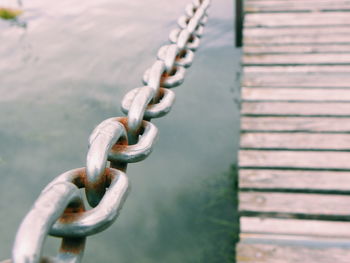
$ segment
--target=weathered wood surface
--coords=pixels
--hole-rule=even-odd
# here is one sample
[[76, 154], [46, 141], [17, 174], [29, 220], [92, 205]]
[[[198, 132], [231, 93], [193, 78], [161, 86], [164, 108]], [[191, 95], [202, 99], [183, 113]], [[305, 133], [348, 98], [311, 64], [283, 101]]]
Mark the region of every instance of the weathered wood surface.
[[250, 217], [242, 217], [240, 221], [241, 227], [241, 231], [244, 233], [251, 233], [283, 235], [300, 236], [322, 237], [335, 238], [343, 238], [350, 239], [350, 222], [325, 221], [317, 220], [289, 219], [268, 218]]
[[264, 132], [269, 131], [290, 132], [294, 132], [323, 133], [325, 132], [330, 133], [350, 133], [350, 118], [341, 118], [319, 117], [241, 117], [241, 131], [262, 131]]
[[350, 134], [318, 134], [296, 133], [245, 133], [241, 135], [240, 146], [241, 148], [264, 149], [275, 149], [294, 150], [298, 149], [311, 150], [334, 150], [349, 151], [348, 155], [350, 155]]
[[[283, 150], [277, 151], [255, 150], [240, 150], [239, 155], [239, 163], [240, 167], [269, 168], [305, 169], [346, 170], [350, 170], [349, 153], [345, 152], [332, 152], [302, 151], [289, 151]], [[349, 204], [349, 213], [350, 211], [350, 202]]]
[[314, 1], [285, 1], [275, 0], [255, 1], [249, 0], [251, 1], [245, 1], [245, 9], [247, 13], [282, 12], [299, 12], [322, 11], [350, 11], [350, 5], [349, 1], [345, 0], [341, 1], [333, 1], [329, 0], [325, 1], [317, 1], [317, 5]]
[[286, 245], [256, 244], [248, 244], [242, 243], [238, 245], [237, 250], [238, 257], [237, 258], [237, 263], [305, 263], [309, 262], [328, 263], [332, 262], [341, 263], [349, 263], [350, 253], [349, 249], [331, 247], [323, 248], [307, 247], [299, 245], [299, 246]]
[[[350, 30], [350, 26], [337, 26], [333, 27], [307, 27], [299, 28], [301, 27], [293, 28], [244, 28], [244, 37], [263, 39], [270, 37], [274, 39], [275, 38], [297, 36], [302, 36], [306, 37], [315, 36], [321, 36], [325, 38], [329, 39], [334, 36], [339, 36], [349, 34]], [[311, 4], [315, 5], [315, 1]]]
[[270, 170], [266, 169], [262, 170], [241, 169], [239, 172], [239, 182], [240, 188], [249, 189], [281, 189], [298, 190], [308, 192], [316, 191], [318, 190], [338, 192], [350, 191], [350, 179], [349, 172], [319, 171], [304, 171], [282, 170]]
[[335, 54], [304, 54], [300, 55], [292, 54], [262, 54], [258, 55], [243, 55], [243, 64], [246, 65], [267, 65], [265, 66], [272, 65], [350, 65], [350, 54], [341, 54], [343, 55]]
[[350, 39], [349, 32], [341, 34], [325, 35], [301, 35], [279, 36], [264, 36], [256, 37], [244, 36], [244, 43], [247, 45], [257, 45], [261, 44], [266, 45], [270, 45], [275, 46], [273, 45], [294, 44], [315, 44], [313, 45], [320, 44], [326, 44], [330, 45], [335, 44], [350, 44]]
[[270, 75], [271, 74], [283, 74], [290, 73], [288, 74], [305, 73], [311, 73], [309, 74], [318, 73], [329, 73], [346, 74], [350, 73], [350, 66], [342, 66], [336, 65], [332, 66], [318, 65], [301, 65], [297, 66], [268, 66], [270, 67], [262, 66], [251, 66], [247, 67], [247, 66], [243, 68], [243, 73], [244, 77], [248, 74]]
[[290, 54], [305, 54], [312, 53], [310, 54], [319, 53], [346, 54], [350, 52], [350, 46], [348, 45], [335, 44], [323, 45], [314, 45], [296, 44], [290, 45], [289, 43], [285, 45], [267, 45], [243, 46], [243, 50], [246, 55], [251, 54]]
[[239, 192], [239, 210], [244, 213], [244, 211], [265, 212], [276, 212], [279, 214], [294, 214], [317, 215], [331, 215], [336, 216], [340, 215], [349, 216], [350, 208], [350, 196], [342, 195], [309, 194], [295, 193], [276, 193], [254, 192]]
[[318, 73], [296, 73], [292, 74], [285, 72], [286, 73], [270, 74], [252, 74], [246, 73], [242, 81], [242, 86], [247, 87], [306, 87], [329, 88], [350, 88], [350, 78], [349, 73], [324, 73], [326, 72]]
[[245, 28], [252, 27], [321, 27], [344, 26], [350, 26], [349, 12], [321, 12], [319, 13], [258, 13], [246, 14], [245, 19]]
[[[350, 250], [350, 58], [350, 2], [346, 0], [245, 0], [244, 54], [242, 60], [243, 65], [241, 117], [241, 136], [239, 156], [239, 208], [241, 228], [241, 242], [237, 248], [237, 262], [349, 262]], [[280, 244], [293, 244], [301, 247], [292, 247]], [[313, 247], [306, 247], [307, 243]]]
[[241, 106], [241, 114], [244, 116], [297, 116], [304, 117], [302, 116], [327, 117], [333, 116], [335, 117], [346, 116], [350, 117], [350, 102], [336, 102], [332, 103], [326, 102], [322, 103], [318, 102], [307, 103], [309, 102], [295, 102], [291, 103], [285, 102], [270, 102], [250, 102], [244, 101]]
[[287, 88], [254, 88], [242, 87], [242, 100], [250, 100], [257, 101], [261, 100], [278, 101], [314, 101], [333, 102], [337, 101], [342, 102], [346, 102], [350, 101], [350, 89], [342, 88], [344, 89], [309, 89]]

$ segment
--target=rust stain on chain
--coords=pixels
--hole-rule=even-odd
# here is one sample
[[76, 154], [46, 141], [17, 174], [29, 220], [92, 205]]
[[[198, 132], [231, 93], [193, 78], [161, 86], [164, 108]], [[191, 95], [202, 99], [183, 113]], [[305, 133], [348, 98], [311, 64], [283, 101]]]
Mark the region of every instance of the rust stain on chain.
[[84, 250], [86, 241], [86, 240], [85, 236], [84, 238], [64, 238], [62, 241], [60, 249], [60, 252], [65, 253], [79, 254]]
[[61, 217], [57, 220], [61, 223], [70, 223], [80, 218], [82, 214], [86, 211], [84, 204], [81, 200], [70, 203], [69, 205], [65, 210]]

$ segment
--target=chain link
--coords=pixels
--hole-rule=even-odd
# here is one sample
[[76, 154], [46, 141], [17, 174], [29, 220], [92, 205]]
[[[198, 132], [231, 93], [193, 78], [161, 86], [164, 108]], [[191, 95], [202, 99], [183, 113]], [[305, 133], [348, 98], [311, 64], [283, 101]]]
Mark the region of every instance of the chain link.
[[[149, 121], [154, 118], [162, 117], [170, 111], [175, 100], [175, 94], [171, 89], [183, 83], [186, 69], [193, 63], [194, 51], [198, 48], [204, 25], [208, 18], [206, 12], [211, 0], [195, 0], [185, 8], [185, 16], [181, 16], [178, 20], [179, 28], [172, 30], [169, 36], [171, 43], [160, 48], [155, 63], [143, 74], [143, 82], [145, 86], [131, 90], [123, 97], [121, 109], [128, 116], [110, 118], [101, 122], [92, 132], [89, 139], [89, 147], [87, 155], [86, 168], [82, 168], [71, 170], [60, 175], [47, 185], [23, 220], [17, 232], [12, 252], [12, 260], [2, 261], [9, 263], [65, 262], [76, 263], [81, 262], [87, 236], [98, 233], [109, 227], [117, 218], [129, 191], [129, 183], [126, 174], [127, 164], [142, 161], [151, 153], [159, 131], [156, 126]], [[47, 234], [62, 238], [61, 247], [56, 257], [42, 257], [42, 250]], [[85, 188], [86, 196], [91, 209], [86, 210], [79, 188]], [[110, 169], [107, 165], [110, 160]]]

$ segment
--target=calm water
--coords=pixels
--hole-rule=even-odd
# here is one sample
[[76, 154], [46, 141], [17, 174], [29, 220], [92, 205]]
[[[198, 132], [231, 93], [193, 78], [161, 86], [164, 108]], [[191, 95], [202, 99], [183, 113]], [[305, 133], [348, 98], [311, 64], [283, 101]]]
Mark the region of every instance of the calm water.
[[[94, 126], [109, 117], [122, 115], [119, 109], [122, 96], [129, 90], [140, 86], [142, 73], [154, 62], [158, 48], [167, 42], [168, 33], [176, 26], [176, 20], [183, 12], [188, 0], [167, 1], [75, 0], [46, 1], [42, 0], [23, 1], [24, 13], [17, 24], [0, 20], [0, 193], [0, 259], [8, 259], [17, 227], [45, 185], [62, 172], [74, 168], [84, 166], [88, 137]], [[238, 137], [238, 86], [235, 81], [238, 69], [239, 52], [233, 48], [233, 2], [228, 0], [213, 0], [208, 24], [193, 66], [187, 72], [186, 82], [175, 90], [177, 100], [171, 113], [155, 122], [161, 132], [153, 153], [146, 161], [129, 166], [128, 172], [132, 185], [132, 190], [119, 218], [109, 229], [88, 239], [84, 262], [171, 262], [230, 262], [232, 255], [234, 224], [235, 219], [231, 165], [235, 162]], [[59, 245], [57, 239], [47, 238], [45, 254], [54, 255]], [[0, 0], [0, 5], [8, 4], [13, 2]]]

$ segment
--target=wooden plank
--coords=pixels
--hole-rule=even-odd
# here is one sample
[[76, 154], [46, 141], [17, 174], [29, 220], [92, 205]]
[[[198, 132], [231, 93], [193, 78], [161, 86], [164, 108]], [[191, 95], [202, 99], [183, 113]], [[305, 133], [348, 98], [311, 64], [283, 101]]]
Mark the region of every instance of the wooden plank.
[[310, 117], [241, 117], [241, 130], [246, 131], [272, 131], [295, 132], [317, 132], [350, 133], [350, 118], [340, 118]]
[[[322, 149], [350, 151], [350, 134], [321, 134], [299, 133], [245, 133], [241, 135], [240, 142], [240, 147], [243, 148], [268, 149], [278, 149], [278, 148], [294, 150], [297, 149], [311, 149], [318, 150]], [[350, 159], [350, 152], [349, 157]]]
[[337, 35], [306, 35], [278, 36], [263, 36], [257, 37], [245, 36], [243, 42], [244, 40], [245, 45], [273, 45], [296, 44], [315, 44], [313, 45], [320, 44], [330, 44], [328, 45], [337, 44], [350, 44], [350, 39], [349, 32], [343, 34]]
[[288, 73], [280, 73], [278, 74], [245, 74], [242, 83], [243, 86], [247, 87], [251, 86], [252, 87], [321, 87], [319, 88], [325, 87], [350, 88], [350, 78], [349, 74], [328, 73], [296, 73], [292, 74]]
[[264, 1], [249, 1], [245, 2], [245, 12], [296, 12], [305, 11], [303, 12], [312, 11], [339, 11], [350, 10], [350, 5], [349, 1], [345, 0], [336, 2], [332, 1], [317, 1], [317, 3], [309, 1], [297, 1], [293, 2], [289, 1], [271, 0]]
[[245, 27], [300, 27], [311, 26], [324, 27], [339, 26], [350, 25], [349, 12], [321, 12], [319, 13], [256, 13], [246, 14], [245, 19]]
[[336, 73], [341, 74], [350, 73], [350, 66], [343, 66], [335, 65], [331, 66], [317, 65], [310, 65], [312, 66], [305, 65], [302, 65], [298, 66], [271, 66], [267, 67], [263, 66], [254, 66], [244, 67], [243, 70], [243, 74], [259, 74], [261, 75], [266, 74], [270, 75], [271, 74], [277, 74], [284, 73], [282, 74], [290, 73], [288, 74], [303, 73]]
[[338, 88], [330, 89], [317, 89], [283, 88], [250, 88], [244, 87], [242, 90], [242, 96], [241, 94], [243, 100], [251, 100], [256, 101], [260, 100], [281, 101], [327, 101], [331, 102], [338, 101], [350, 101], [350, 89], [342, 89]]
[[272, 54], [298, 54], [319, 53], [331, 53], [335, 54], [350, 53], [350, 45], [342, 45], [338, 44], [326, 45], [314, 45], [296, 44], [292, 45], [275, 45], [274, 46], [268, 45], [244, 46], [242, 51], [246, 54], [265, 54], [263, 53]]
[[236, 263], [294, 263], [298, 262], [317, 263], [328, 263], [332, 262], [341, 263], [348, 263], [350, 256], [350, 249], [331, 247], [326, 248], [322, 247], [311, 247], [313, 246], [306, 247], [301, 245], [297, 246], [290, 245], [264, 244], [249, 244], [239, 243], [237, 247], [236, 258]]
[[335, 27], [318, 27], [314, 28], [310, 27], [298, 28], [245, 28], [243, 32], [244, 37], [261, 38], [273, 37], [274, 38], [278, 37], [293, 36], [323, 36], [321, 37], [329, 38], [333, 36], [337, 36], [345, 34], [345, 35], [350, 33], [350, 26], [337, 26]]
[[256, 168], [277, 168], [300, 169], [314, 169], [337, 170], [350, 170], [349, 153], [345, 152], [328, 152], [306, 151], [276, 151], [254, 150], [239, 150], [239, 167]]
[[248, 65], [350, 65], [350, 54], [337, 55], [335, 54], [285, 54], [262, 54], [258, 55], [244, 55], [243, 58], [242, 63]]
[[239, 192], [239, 210], [241, 211], [267, 212], [271, 212], [291, 214], [325, 215], [342, 215], [346, 216], [350, 214], [350, 196], [342, 195], [318, 194], [288, 193], [276, 193], [254, 192]]
[[300, 171], [278, 170], [257, 170], [241, 169], [239, 172], [239, 187], [242, 188], [271, 189], [305, 189], [314, 190], [343, 191], [350, 191], [350, 176], [349, 172], [311, 171]]
[[312, 103], [296, 102], [292, 103], [284, 102], [243, 102], [241, 106], [241, 115], [251, 115], [256, 116], [261, 115], [278, 116], [276, 115], [293, 116], [334, 116], [350, 116], [350, 103], [346, 102], [342, 103]]
[[276, 219], [268, 218], [246, 217], [241, 217], [240, 220], [241, 233], [260, 233], [280, 235], [302, 236], [306, 236], [324, 238], [343, 238], [350, 239], [350, 222], [335, 222], [312, 220], [290, 219]]
[[[286, 2], [300, 2], [298, 1], [305, 2], [310, 2], [315, 3], [315, 1], [313, 0], [279, 0], [277, 1]], [[341, 3], [345, 1], [348, 1], [346, 0], [318, 0], [321, 2], [332, 1], [330, 2], [337, 3]], [[246, 0], [244, 1], [248, 3], [251, 2], [263, 2], [268, 0]]]

